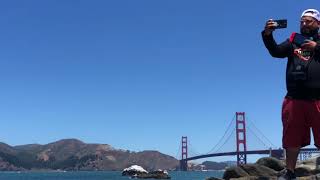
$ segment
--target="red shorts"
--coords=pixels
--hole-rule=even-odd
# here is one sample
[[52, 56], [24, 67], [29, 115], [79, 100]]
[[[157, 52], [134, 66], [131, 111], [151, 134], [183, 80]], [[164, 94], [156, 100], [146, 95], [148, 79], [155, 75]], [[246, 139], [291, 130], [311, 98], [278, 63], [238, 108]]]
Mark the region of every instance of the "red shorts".
[[283, 102], [282, 109], [283, 136], [282, 140], [283, 148], [292, 148], [303, 147], [310, 144], [310, 128], [312, 128], [314, 138], [315, 146], [320, 148], [320, 100], [310, 101], [312, 100], [300, 100], [285, 98]]

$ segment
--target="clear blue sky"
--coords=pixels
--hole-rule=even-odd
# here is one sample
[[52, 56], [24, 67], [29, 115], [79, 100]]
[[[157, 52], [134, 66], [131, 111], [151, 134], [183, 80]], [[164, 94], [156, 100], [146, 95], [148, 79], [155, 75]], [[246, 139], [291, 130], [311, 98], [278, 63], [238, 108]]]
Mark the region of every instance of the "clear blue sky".
[[0, 79], [1, 85], [0, 102], [0, 141], [13, 145], [36, 143], [44, 144], [64, 138], [77, 138], [88, 143], [106, 143], [118, 148], [137, 151], [153, 149], [176, 157], [181, 136], [186, 134], [197, 152], [208, 152], [218, 141], [237, 111], [245, 111], [249, 119], [277, 146], [281, 146], [281, 128], [280, 112], [282, 100], [285, 94], [285, 72], [286, 60], [278, 60], [271, 57], [263, 45], [260, 34], [267, 19], [288, 19], [288, 28], [275, 33], [275, 38], [279, 42], [290, 36], [291, 32], [298, 31], [298, 22], [302, 11], [307, 8], [320, 8], [319, 2], [315, 0], [303, 1], [282, 0], [262, 1], [253, 0], [239, 1], [169, 1], [131, 0], [109, 1], [97, 0], [59, 1], [55, 0], [47, 1], [38, 0], [22, 1], [0, 1]]

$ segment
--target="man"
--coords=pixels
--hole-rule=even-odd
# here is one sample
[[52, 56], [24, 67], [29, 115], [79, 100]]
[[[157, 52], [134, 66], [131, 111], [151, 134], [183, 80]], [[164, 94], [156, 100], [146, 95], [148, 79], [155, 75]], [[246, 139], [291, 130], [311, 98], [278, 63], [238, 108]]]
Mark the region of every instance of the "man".
[[[310, 144], [310, 128], [312, 129], [314, 137], [315, 146], [320, 149], [320, 37], [318, 33], [320, 25], [320, 12], [314, 9], [307, 9], [302, 13], [300, 23], [300, 34], [293, 33], [290, 38], [280, 44], [276, 43], [273, 37], [273, 33], [276, 29], [277, 23], [271, 19], [267, 21], [264, 29], [262, 32], [263, 41], [270, 54], [274, 57], [279, 58], [283, 58], [287, 57], [286, 80], [287, 93], [282, 106], [282, 116], [283, 132], [282, 141], [283, 147], [286, 151], [286, 172], [279, 178], [290, 179], [295, 179], [294, 171], [300, 148]], [[298, 42], [301, 37], [307, 38], [300, 44]]]

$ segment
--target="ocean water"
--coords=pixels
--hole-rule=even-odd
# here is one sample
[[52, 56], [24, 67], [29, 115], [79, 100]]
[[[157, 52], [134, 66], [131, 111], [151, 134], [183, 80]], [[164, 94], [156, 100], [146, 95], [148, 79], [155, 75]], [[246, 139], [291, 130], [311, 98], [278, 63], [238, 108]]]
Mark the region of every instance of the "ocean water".
[[[126, 176], [122, 176], [120, 171], [102, 171], [97, 172], [0, 172], [0, 180], [129, 180], [130, 178]], [[209, 177], [216, 177], [221, 178], [223, 174], [223, 171], [219, 171], [197, 172], [193, 172], [168, 172], [172, 180], [204, 180]]]

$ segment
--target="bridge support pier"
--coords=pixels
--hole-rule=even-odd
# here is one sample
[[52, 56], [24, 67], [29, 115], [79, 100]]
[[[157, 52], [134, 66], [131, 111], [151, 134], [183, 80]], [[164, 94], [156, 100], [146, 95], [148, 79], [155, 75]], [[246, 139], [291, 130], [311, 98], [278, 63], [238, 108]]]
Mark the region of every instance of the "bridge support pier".
[[188, 165], [186, 160], [180, 160], [180, 171], [188, 171]]
[[182, 136], [181, 145], [182, 143], [182, 149], [180, 150], [182, 150], [181, 154], [182, 152], [182, 157], [180, 161], [180, 170], [183, 171], [188, 171], [188, 166], [187, 162], [188, 154], [188, 143], [187, 136]]
[[237, 152], [237, 166], [248, 163], [247, 162], [246, 143], [246, 128], [245, 117], [245, 113], [243, 112], [236, 112], [236, 134]]

